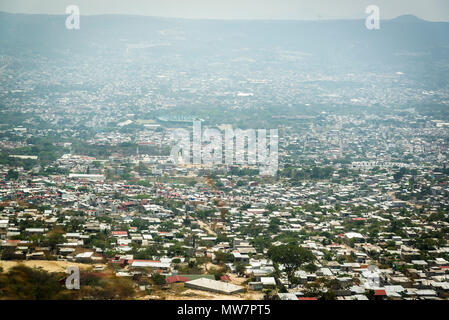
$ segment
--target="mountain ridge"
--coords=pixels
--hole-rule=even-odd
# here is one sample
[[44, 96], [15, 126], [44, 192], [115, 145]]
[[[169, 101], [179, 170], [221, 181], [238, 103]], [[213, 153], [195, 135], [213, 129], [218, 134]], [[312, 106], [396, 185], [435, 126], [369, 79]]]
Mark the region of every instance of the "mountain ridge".
[[[231, 22], [281, 22], [327, 22], [348, 21], [346, 22], [355, 21], [364, 21], [367, 17], [355, 18], [340, 18], [318, 19], [228, 19], [206, 18], [184, 18], [180, 17], [158, 16], [135, 14], [117, 14], [93, 14], [85, 15], [81, 14], [81, 16], [88, 17], [133, 17], [154, 19], [173, 20], [196, 21], [208, 21]], [[403, 14], [405, 15], [400, 15], [394, 18], [384, 19], [381, 18], [381, 21], [396, 22], [414, 22], [437, 23], [449, 23], [449, 21], [432, 21], [423, 19], [411, 14]], [[0, 15], [30, 16], [43, 16], [50, 17], [67, 16], [67, 14], [55, 14], [35, 13], [31, 14], [27, 13], [13, 13], [4, 11], [0, 11]]]

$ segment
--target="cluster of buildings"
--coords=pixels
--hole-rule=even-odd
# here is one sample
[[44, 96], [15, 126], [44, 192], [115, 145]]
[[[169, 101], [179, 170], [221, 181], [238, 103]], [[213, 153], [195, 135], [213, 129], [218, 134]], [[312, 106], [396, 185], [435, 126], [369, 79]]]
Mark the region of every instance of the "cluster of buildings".
[[[393, 299], [447, 299], [449, 295], [448, 195], [449, 191], [446, 162], [424, 156], [418, 161], [408, 157], [397, 158], [400, 153], [390, 152], [388, 160], [375, 150], [382, 150], [378, 141], [365, 150], [362, 145], [371, 139], [371, 133], [362, 134], [350, 144], [341, 143], [348, 131], [342, 128], [339, 146], [342, 151], [351, 148], [361, 161], [335, 161], [335, 154], [323, 151], [334, 142], [332, 130], [328, 137], [321, 137], [323, 127], [315, 126], [304, 143], [287, 127], [281, 142], [281, 169], [276, 177], [263, 177], [247, 166], [219, 166], [215, 168], [192, 165], [177, 166], [166, 156], [153, 156], [145, 154], [118, 155], [103, 159], [85, 155], [65, 154], [49, 165], [63, 171], [44, 174], [45, 171], [2, 165], [0, 172], [3, 177], [0, 183], [1, 209], [0, 218], [1, 260], [56, 260], [91, 264], [96, 271], [110, 266], [117, 276], [133, 279], [140, 291], [152, 286], [141, 281], [156, 272], [165, 277], [166, 289], [181, 282], [187, 288], [243, 297], [249, 292], [261, 292], [260, 298], [311, 300], [326, 297], [340, 300]], [[268, 248], [293, 243], [311, 251], [315, 258], [313, 263], [301, 266], [295, 273], [293, 280], [288, 278], [283, 265], [270, 260]], [[406, 134], [413, 134], [405, 129], [401, 133], [385, 134], [393, 145]], [[424, 122], [424, 130], [444, 137], [443, 129]], [[318, 160], [312, 165], [301, 161], [313, 159], [315, 154]], [[371, 160], [366, 154], [375, 154], [379, 160]], [[323, 165], [331, 169], [320, 175]], [[168, 134], [169, 130], [162, 129], [161, 135]], [[439, 152], [446, 155], [443, 144]], [[409, 139], [408, 149], [415, 140]], [[380, 139], [382, 132], [373, 134]], [[18, 175], [11, 176], [11, 169]]]
[[[447, 299], [449, 295], [449, 243], [448, 130], [446, 117], [418, 108], [390, 108], [393, 104], [424, 103], [438, 97], [447, 100], [447, 89], [441, 88], [431, 94], [409, 89], [417, 86], [402, 73], [360, 74], [301, 72], [293, 69], [280, 73], [269, 68], [251, 72], [245, 68], [214, 66], [213, 59], [205, 65], [194, 63], [183, 72], [170, 69], [168, 61], [146, 63], [148, 68], [125, 68], [104, 58], [100, 64], [79, 63], [73, 88], [67, 91], [57, 87], [66, 77], [66, 68], [51, 63], [35, 65], [39, 72], [4, 70], [4, 77], [12, 77], [0, 94], [6, 122], [0, 128], [0, 247], [2, 260], [54, 260], [92, 264], [94, 270], [112, 269], [115, 275], [132, 279], [143, 292], [155, 281], [142, 281], [156, 273], [163, 274], [167, 291], [182, 283], [188, 289], [248, 297], [290, 299]], [[170, 155], [173, 129], [192, 125], [187, 120], [190, 110], [203, 120], [203, 128], [238, 127], [252, 128], [249, 119], [279, 131], [279, 172], [274, 176], [261, 176], [257, 165], [176, 165]], [[269, 248], [289, 244], [302, 247], [312, 252], [316, 260], [297, 269], [294, 278], [288, 278], [283, 264], [270, 260]], [[364, 83], [371, 89], [329, 85], [344, 81]], [[214, 106], [204, 112], [201, 106]]]

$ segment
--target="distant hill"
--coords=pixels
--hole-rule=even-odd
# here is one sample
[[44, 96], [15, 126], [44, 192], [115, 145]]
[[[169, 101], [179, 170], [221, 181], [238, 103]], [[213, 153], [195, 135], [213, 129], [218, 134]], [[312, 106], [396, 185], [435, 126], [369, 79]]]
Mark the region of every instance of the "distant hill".
[[401, 65], [411, 69], [424, 68], [428, 69], [428, 64], [448, 65], [449, 53], [449, 23], [438, 23], [425, 21], [411, 15], [400, 16], [392, 20], [381, 20], [381, 30], [367, 30], [363, 20], [313, 21], [257, 21], [200, 20], [119, 15], [81, 16], [81, 30], [66, 30], [65, 25], [66, 15], [33, 15], [0, 13], [0, 54], [12, 56], [31, 56], [40, 55], [55, 58], [67, 59], [67, 54], [83, 55], [92, 59], [106, 55], [110, 57], [120, 59], [132, 53], [143, 57], [164, 56], [167, 62], [193, 59], [214, 59], [218, 61], [232, 61], [244, 57], [258, 63], [270, 62], [281, 59], [287, 64], [307, 60], [312, 64], [359, 65], [376, 64], [379, 68]]
[[417, 17], [418, 16], [413, 15], [409, 14], [411, 15], [402, 15], [395, 18], [390, 21], [397, 22], [415, 23], [423, 23], [427, 22], [427, 21]]

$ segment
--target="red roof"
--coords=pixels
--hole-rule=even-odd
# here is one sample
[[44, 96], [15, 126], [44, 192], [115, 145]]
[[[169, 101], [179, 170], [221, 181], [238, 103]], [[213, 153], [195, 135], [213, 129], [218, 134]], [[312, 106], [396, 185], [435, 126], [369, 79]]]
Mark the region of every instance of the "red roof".
[[224, 275], [220, 277], [220, 280], [223, 281], [231, 281], [230, 277], [228, 275]]
[[127, 231], [112, 231], [112, 235], [127, 235]]
[[165, 279], [167, 284], [169, 284], [179, 282], [185, 282], [189, 281], [189, 278], [180, 276], [179, 275], [176, 275], [168, 277]]
[[298, 300], [304, 301], [313, 300], [319, 300], [315, 297], [299, 297]]
[[128, 206], [136, 205], [136, 203], [128, 201], [128, 202], [121, 203], [123, 204], [121, 205]]
[[126, 261], [123, 259], [116, 260], [114, 259], [110, 259], [109, 262], [112, 263], [122, 264]]
[[385, 296], [387, 295], [385, 290], [374, 290], [375, 296]]

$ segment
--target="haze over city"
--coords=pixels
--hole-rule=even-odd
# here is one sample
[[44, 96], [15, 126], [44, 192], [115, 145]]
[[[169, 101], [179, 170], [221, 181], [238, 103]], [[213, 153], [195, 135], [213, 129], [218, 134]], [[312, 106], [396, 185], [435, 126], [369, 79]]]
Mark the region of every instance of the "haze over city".
[[[449, 300], [449, 177], [448, 156], [449, 134], [449, 5], [447, 1], [232, 1], [1, 1], [0, 7], [0, 300], [167, 300], [177, 302], [163, 311], [178, 316], [250, 315], [240, 307], [252, 304], [251, 315], [279, 317], [275, 306], [286, 300], [350, 301], [367, 300], [374, 304], [386, 300]], [[198, 305], [198, 300], [234, 300], [220, 305]]]
[[0, 11], [15, 13], [40, 14], [63, 14], [67, 5], [75, 5], [79, 6], [83, 15], [120, 14], [171, 17], [195, 19], [241, 19], [296, 20], [347, 19], [361, 19], [366, 17], [365, 8], [370, 5], [376, 5], [382, 9], [382, 19], [391, 19], [401, 15], [411, 14], [430, 21], [449, 21], [449, 3], [445, 0], [430, 0], [426, 1], [418, 0], [403, 1], [399, 0], [319, 0], [315, 1], [295, 0], [231, 0], [225, 1], [213, 0], [130, 0], [125, 2], [117, 0], [73, 1], [62, 0], [7, 0], [0, 3]]

